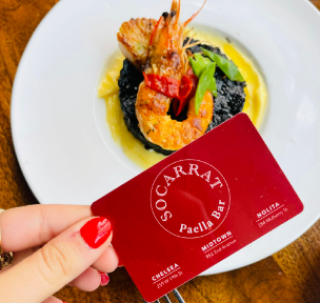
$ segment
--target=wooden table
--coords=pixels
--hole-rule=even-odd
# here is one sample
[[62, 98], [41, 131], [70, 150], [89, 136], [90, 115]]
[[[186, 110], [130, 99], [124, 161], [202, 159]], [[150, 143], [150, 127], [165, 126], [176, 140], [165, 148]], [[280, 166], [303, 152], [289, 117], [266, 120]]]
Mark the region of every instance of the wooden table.
[[[300, 238], [289, 246], [272, 256], [255, 264], [230, 272], [212, 276], [196, 278], [179, 289], [189, 303], [194, 302], [205, 303], [209, 302], [232, 303], [250, 302], [254, 303], [307, 302], [314, 303], [320, 301], [320, 220], [313, 227]], [[33, 32], [47, 12], [53, 7], [57, 0], [0, 0], [0, 208], [7, 208], [37, 203], [29, 188], [21, 172], [14, 152], [10, 127], [10, 101], [13, 82], [19, 61], [26, 45]], [[101, 287], [93, 293], [85, 293], [67, 286], [56, 295], [68, 303], [105, 302], [141, 302], [141, 297], [125, 270], [121, 268], [111, 275], [111, 283], [106, 287]], [[313, 4], [320, 8], [320, 0], [312, 0]]]

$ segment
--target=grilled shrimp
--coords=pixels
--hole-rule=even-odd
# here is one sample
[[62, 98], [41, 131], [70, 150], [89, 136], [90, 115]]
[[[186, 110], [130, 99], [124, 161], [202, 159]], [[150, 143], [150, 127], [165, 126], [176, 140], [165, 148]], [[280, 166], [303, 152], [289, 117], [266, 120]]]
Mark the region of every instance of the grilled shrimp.
[[[169, 110], [172, 99], [148, 87], [144, 81], [140, 84], [137, 97], [136, 108], [136, 115], [139, 123], [139, 127], [145, 138], [151, 142], [160, 146], [164, 149], [173, 151], [181, 148], [187, 144], [202, 136], [206, 131], [212, 119], [214, 103], [212, 95], [207, 91], [201, 103], [198, 116], [195, 112], [195, 102], [193, 98], [189, 103], [187, 115], [187, 119], [181, 122], [174, 120], [167, 114]], [[173, 78], [180, 81], [185, 73], [188, 62], [185, 51], [183, 48], [183, 34], [186, 26], [197, 14], [193, 15], [190, 19], [180, 25], [179, 23], [180, 7], [180, 0], [173, 0], [170, 13], [164, 13], [156, 25], [154, 31], [151, 35], [144, 71], [147, 74], [154, 74]]]
[[157, 21], [153, 19], [149, 19], [143, 18], [142, 19], [138, 18], [139, 19], [132, 19], [129, 21], [122, 24], [117, 35], [118, 40], [120, 49], [125, 57], [139, 69], [141, 69], [145, 65], [147, 58], [147, 51], [151, 35], [154, 30]]

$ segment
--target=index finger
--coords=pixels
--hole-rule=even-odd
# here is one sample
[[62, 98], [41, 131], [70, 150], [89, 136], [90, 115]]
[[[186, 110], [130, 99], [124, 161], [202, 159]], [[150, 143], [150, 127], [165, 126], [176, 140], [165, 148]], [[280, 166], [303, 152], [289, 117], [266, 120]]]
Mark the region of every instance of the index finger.
[[10, 209], [0, 214], [1, 247], [6, 251], [17, 251], [26, 249], [32, 247], [42, 245], [58, 235], [67, 228], [81, 220], [92, 216], [90, 206], [74, 205], [31, 205]]

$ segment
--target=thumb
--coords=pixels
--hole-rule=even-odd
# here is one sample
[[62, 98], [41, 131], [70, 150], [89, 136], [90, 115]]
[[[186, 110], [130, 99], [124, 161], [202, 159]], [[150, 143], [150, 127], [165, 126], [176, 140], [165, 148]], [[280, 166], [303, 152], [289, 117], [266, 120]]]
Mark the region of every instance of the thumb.
[[[2, 287], [1, 298], [6, 302], [21, 302], [28, 303], [41, 302], [56, 292], [64, 286], [73, 280], [89, 267], [100, 257], [111, 241], [112, 233], [111, 223], [105, 218], [99, 217], [80, 221], [66, 230], [58, 236], [49, 242], [33, 254], [1, 275], [1, 283], [7, 284], [6, 287]], [[19, 291], [11, 288], [18, 287]]]

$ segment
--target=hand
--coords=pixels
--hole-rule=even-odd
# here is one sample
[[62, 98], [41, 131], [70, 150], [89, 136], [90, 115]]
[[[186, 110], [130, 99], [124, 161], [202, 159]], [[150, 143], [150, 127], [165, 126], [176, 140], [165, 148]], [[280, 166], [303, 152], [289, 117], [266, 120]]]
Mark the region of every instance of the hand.
[[50, 303], [62, 303], [58, 299], [50, 296], [67, 284], [85, 291], [94, 291], [100, 284], [104, 284], [109, 277], [104, 273], [113, 271], [118, 267], [119, 260], [114, 249], [110, 244], [112, 236], [111, 223], [105, 218], [97, 218], [92, 216], [89, 206], [50, 205], [33, 205], [8, 210], [0, 214], [1, 248], [7, 252], [14, 252], [13, 265], [3, 268], [0, 272], [0, 292], [1, 302], [12, 303], [37, 303], [41, 302]]

